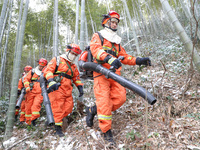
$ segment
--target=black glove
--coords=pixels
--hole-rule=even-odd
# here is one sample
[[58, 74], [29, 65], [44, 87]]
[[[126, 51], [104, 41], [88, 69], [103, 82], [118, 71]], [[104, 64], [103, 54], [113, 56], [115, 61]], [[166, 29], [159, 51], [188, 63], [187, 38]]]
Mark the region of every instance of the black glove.
[[142, 65], [149, 66], [147, 65], [151, 66], [151, 61], [149, 57], [142, 57], [144, 58], [137, 57], [136, 60], [136, 64], [138, 65]]
[[49, 85], [48, 91], [54, 92], [52, 91], [58, 90], [59, 86], [59, 84], [57, 84], [51, 77], [48, 81], [48, 87]]
[[77, 86], [77, 87], [79, 91], [79, 97], [83, 96], [84, 92], [83, 91], [83, 87], [84, 86], [81, 85]]
[[104, 60], [104, 62], [108, 63], [109, 64], [115, 68], [116, 69], [117, 69], [122, 66], [120, 60], [118, 60], [118, 59], [113, 57], [109, 55], [107, 55]]
[[18, 90], [18, 97], [21, 93], [21, 90]]

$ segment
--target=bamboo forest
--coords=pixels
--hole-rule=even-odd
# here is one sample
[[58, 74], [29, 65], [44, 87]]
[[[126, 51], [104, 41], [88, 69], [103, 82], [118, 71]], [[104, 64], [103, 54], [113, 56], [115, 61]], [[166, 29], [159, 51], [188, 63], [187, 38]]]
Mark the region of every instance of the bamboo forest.
[[200, 150], [200, 13], [200, 0], [0, 0], [0, 126], [0, 149], [11, 150], [105, 150], [111, 149], [122, 150]]

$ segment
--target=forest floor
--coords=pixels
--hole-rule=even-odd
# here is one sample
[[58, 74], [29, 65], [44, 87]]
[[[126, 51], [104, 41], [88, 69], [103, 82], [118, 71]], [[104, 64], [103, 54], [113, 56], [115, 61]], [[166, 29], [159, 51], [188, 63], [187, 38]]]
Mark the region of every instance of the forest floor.
[[[157, 39], [154, 45], [148, 44], [141, 44], [141, 50], [144, 51], [145, 56], [150, 56], [153, 66], [145, 68], [136, 66], [123, 66], [123, 76], [137, 84], [145, 88], [155, 96], [157, 101], [153, 106], [148, 104], [142, 97], [127, 89], [127, 100], [123, 106], [113, 113], [112, 128], [114, 138], [117, 145], [116, 149], [125, 150], [194, 150], [200, 150], [200, 94], [200, 75], [192, 68], [190, 63], [191, 56], [186, 52], [178, 38], [170, 38], [164, 41]], [[65, 128], [65, 136], [61, 138], [55, 137], [53, 127], [49, 127], [45, 126], [45, 117], [41, 117], [38, 121], [35, 130], [26, 126], [20, 127], [16, 125], [14, 128], [12, 139], [4, 142], [4, 148], [14, 150], [22, 149], [27, 150], [37, 149], [46, 150], [50, 149], [63, 150], [73, 149], [74, 150], [97, 150], [108, 149], [104, 142], [101, 130], [99, 130], [97, 116], [94, 120], [94, 125], [92, 128], [86, 127], [85, 117], [85, 111], [82, 115], [75, 113], [68, 120], [69, 124]], [[94, 97], [92, 91], [92, 87], [90, 82], [85, 82], [84, 97], [88, 106], [90, 99], [94, 104]]]

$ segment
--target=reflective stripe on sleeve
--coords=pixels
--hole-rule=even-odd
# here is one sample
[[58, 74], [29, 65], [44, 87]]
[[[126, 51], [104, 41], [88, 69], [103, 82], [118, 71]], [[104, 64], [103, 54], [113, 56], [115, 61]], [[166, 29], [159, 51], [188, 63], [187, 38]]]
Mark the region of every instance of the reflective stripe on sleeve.
[[130, 60], [134, 57], [128, 57], [128, 60]]
[[100, 59], [100, 55], [105, 52], [104, 50], [100, 50], [97, 55], [97, 59]]
[[24, 83], [24, 85], [25, 87], [28, 83], [29, 86], [29, 82], [28, 81]]
[[80, 80], [76, 80], [75, 83], [79, 84], [82, 83]]
[[46, 74], [46, 78], [47, 80], [49, 76], [53, 76], [53, 73], [48, 73]]
[[113, 58], [113, 57], [109, 59], [108, 63], [111, 64], [112, 64], [112, 62], [117, 58]]

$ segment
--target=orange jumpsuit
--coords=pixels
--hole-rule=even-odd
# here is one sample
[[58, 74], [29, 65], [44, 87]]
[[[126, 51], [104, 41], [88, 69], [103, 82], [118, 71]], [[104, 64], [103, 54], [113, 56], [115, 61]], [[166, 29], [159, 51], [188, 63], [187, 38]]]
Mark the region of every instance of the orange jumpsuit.
[[[112, 120], [112, 112], [121, 107], [126, 100], [126, 89], [118, 83], [115, 81], [111, 79], [107, 79], [105, 76], [100, 74], [96, 72], [93, 72], [94, 80], [94, 92], [96, 99], [97, 111], [99, 123], [99, 126], [103, 133], [107, 132], [111, 128]], [[125, 50], [121, 45], [119, 51], [119, 44], [113, 43], [115, 44], [113, 44], [106, 39], [104, 39], [103, 46], [101, 45], [101, 41], [99, 37], [98, 33], [95, 33], [92, 38], [90, 45], [90, 47], [92, 54], [95, 59], [96, 60], [93, 61], [97, 63], [96, 59], [102, 61], [104, 60], [107, 55], [108, 55], [107, 50], [111, 50], [115, 52], [116, 56], [116, 57], [110, 54], [108, 54], [114, 57], [117, 58], [120, 56], [124, 56], [124, 60], [120, 61], [124, 64], [131, 65], [136, 65], [136, 58], [132, 56], [127, 54]], [[111, 67], [108, 63], [102, 63], [102, 66], [108, 69]], [[120, 70], [121, 72], [121, 67], [115, 71], [116, 74], [121, 75]]]
[[80, 85], [84, 85], [81, 82], [79, 75], [79, 72], [75, 64], [71, 64], [70, 62], [63, 58], [59, 56], [60, 58], [59, 66], [58, 67], [56, 72], [56, 69], [57, 61], [55, 56], [48, 64], [47, 67], [44, 72], [44, 76], [47, 80], [56, 76], [58, 76], [59, 73], [63, 73], [68, 75], [69, 78], [61, 76], [61, 80], [59, 89], [50, 93], [49, 92], [49, 97], [51, 104], [53, 115], [54, 115], [55, 125], [62, 126], [63, 121], [61, 120], [65, 117], [72, 112], [73, 106], [73, 101], [72, 92], [73, 88], [72, 85], [72, 81], [76, 86]]
[[[32, 123], [30, 122], [40, 117], [41, 104], [43, 101], [43, 96], [41, 94], [41, 89], [39, 79], [41, 77], [34, 72], [33, 76], [32, 74], [32, 70], [28, 72], [28, 73], [24, 79], [24, 86], [26, 89], [29, 88], [33, 89], [32, 90], [26, 94], [27, 98], [26, 106], [25, 107], [25, 111], [26, 123], [29, 125]], [[31, 88], [30, 85], [30, 84], [34, 84], [33, 85]]]
[[[26, 96], [24, 96], [24, 98], [21, 104], [21, 108], [20, 109], [21, 109], [20, 118], [20, 122], [24, 122], [25, 120], [25, 104]], [[25, 77], [23, 77], [19, 79], [18, 86], [18, 90], [20, 90], [21, 92], [22, 88], [24, 88], [23, 79]], [[15, 109], [17, 110], [16, 111], [18, 110], [18, 114], [19, 113], [19, 109]]]

